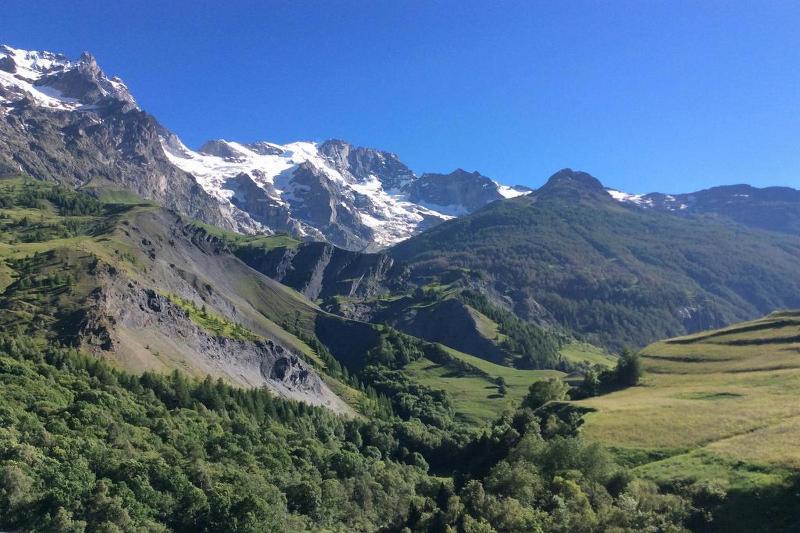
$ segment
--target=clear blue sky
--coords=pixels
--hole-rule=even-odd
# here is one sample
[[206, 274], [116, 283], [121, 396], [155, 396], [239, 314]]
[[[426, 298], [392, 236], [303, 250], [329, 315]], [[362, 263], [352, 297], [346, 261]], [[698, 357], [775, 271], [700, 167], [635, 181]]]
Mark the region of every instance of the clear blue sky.
[[335, 1], [250, 2], [110, 1], [3, 1], [0, 11], [0, 41], [16, 47], [62, 51], [73, 57], [89, 49], [107, 72], [126, 80], [142, 106], [194, 148], [207, 139], [293, 141], [338, 138], [395, 152], [416, 171], [477, 170], [503, 182], [537, 186], [553, 172], [566, 166], [591, 172], [608, 185], [634, 192], [682, 192], [725, 183], [800, 185], [800, 2], [676, 1], [509, 2]]

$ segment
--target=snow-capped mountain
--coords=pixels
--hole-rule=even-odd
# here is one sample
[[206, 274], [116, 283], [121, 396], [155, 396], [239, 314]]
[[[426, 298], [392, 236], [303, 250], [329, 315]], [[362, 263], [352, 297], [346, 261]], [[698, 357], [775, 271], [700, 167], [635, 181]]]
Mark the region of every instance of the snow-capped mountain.
[[17, 49], [4, 45], [0, 45], [0, 104], [8, 105], [21, 100], [29, 99], [36, 105], [51, 110], [89, 110], [104, 102], [115, 101], [123, 101], [135, 107], [136, 103], [125, 84], [118, 77], [109, 78], [104, 75], [91, 55], [85, 52], [76, 62], [72, 62], [63, 55], [44, 51], [29, 51]]
[[614, 199], [624, 204], [636, 206], [640, 208], [669, 212], [681, 215], [708, 215], [723, 216], [752, 227], [800, 235], [800, 191], [787, 187], [776, 187], [758, 188], [743, 184], [741, 185], [719, 186], [691, 193], [677, 194], [652, 193], [646, 194], [631, 194], [612, 189], [605, 189]]
[[470, 174], [460, 170], [448, 175], [426, 174], [419, 178], [394, 154], [369, 148], [355, 147], [341, 140], [330, 140], [323, 143], [299, 142], [282, 145], [265, 142], [246, 144], [222, 140], [209, 141], [197, 151], [190, 150], [174, 136], [162, 140], [165, 152], [172, 163], [194, 176], [205, 190], [220, 201], [246, 213], [253, 220], [255, 228], [267, 231], [286, 231], [295, 235], [327, 240], [342, 247], [353, 249], [379, 249], [400, 241], [434, 224], [474, 210], [494, 200], [521, 195], [526, 191], [503, 186], [476, 173]]
[[49, 179], [81, 186], [99, 178], [203, 220], [243, 232], [286, 232], [299, 237], [326, 241], [353, 250], [373, 250], [389, 246], [442, 221], [465, 214], [495, 200], [525, 194], [529, 190], [503, 186], [477, 173], [426, 174], [418, 177], [392, 153], [354, 146], [343, 141], [299, 142], [282, 145], [265, 142], [246, 144], [220, 140], [212, 141], [193, 151], [141, 109], [121, 79], [107, 76], [87, 52], [75, 62], [60, 54], [1, 46], [0, 51], [0, 161], [0, 168], [21, 170], [41, 179]]
[[101, 186], [128, 190], [209, 223], [233, 229], [230, 213], [198, 185], [193, 177], [171, 164], [165, 156], [159, 140], [166, 130], [150, 115], [142, 111], [124, 83], [119, 78], [107, 76], [88, 52], [73, 62], [63, 55], [42, 51], [28, 51], [0, 45], [0, 174], [23, 172], [39, 179], [55, 181], [74, 187]]

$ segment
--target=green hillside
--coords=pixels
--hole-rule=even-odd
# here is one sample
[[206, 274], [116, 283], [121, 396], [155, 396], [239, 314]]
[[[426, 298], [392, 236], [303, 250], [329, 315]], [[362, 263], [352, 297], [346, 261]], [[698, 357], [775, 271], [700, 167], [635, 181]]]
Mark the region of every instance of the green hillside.
[[[689, 494], [662, 494], [645, 480], [634, 480], [600, 448], [578, 436], [575, 419], [563, 421], [519, 407], [532, 383], [560, 372], [509, 368], [378, 325], [346, 319], [324, 311], [300, 294], [249, 268], [228, 250], [224, 235], [153, 205], [99, 193], [106, 201], [40, 182], [16, 179], [0, 181], [0, 223], [3, 284], [0, 296], [0, 427], [0, 527], [17, 531], [356, 531], [395, 530], [554, 531], [588, 525], [592, 529], [678, 526], [691, 518]], [[295, 374], [300, 380], [313, 370], [348, 407], [327, 403], [334, 411], [280, 398], [262, 386], [254, 386], [245, 361], [227, 368], [218, 364], [243, 353], [263, 354], [270, 341], [303, 357], [312, 365]], [[504, 325], [480, 313], [483, 332], [502, 344]], [[624, 511], [630, 501], [653, 507], [635, 514]], [[507, 336], [526, 343], [525, 327]], [[569, 344], [572, 359], [586, 348]]]
[[747, 228], [718, 217], [681, 217], [620, 204], [612, 199], [597, 180], [586, 174], [565, 170], [554, 176], [544, 187], [528, 196], [496, 202], [472, 214], [442, 224], [392, 248], [389, 254], [409, 268], [411, 279], [421, 283], [468, 268], [496, 293], [508, 298], [519, 316], [536, 321], [555, 322], [586, 341], [614, 348], [643, 346], [656, 340], [754, 318], [778, 308], [800, 307], [800, 282], [796, 266], [800, 260], [800, 240], [796, 237]]
[[[83, 348], [131, 372], [179, 370], [200, 378], [208, 374], [238, 385], [258, 386], [259, 375], [206, 352], [208, 345], [238, 343], [237, 351], [271, 340], [300, 355], [317, 370], [329, 389], [355, 410], [367, 415], [377, 408], [399, 409], [406, 417], [417, 416], [442, 429], [455, 427], [455, 420], [471, 426], [484, 426], [518, 402], [532, 382], [548, 374], [497, 367], [493, 370], [436, 376], [436, 371], [417, 372], [435, 346], [415, 337], [383, 333], [383, 327], [343, 318], [322, 310], [297, 292], [250, 269], [229, 250], [238, 246], [273, 248], [293, 245], [283, 237], [244, 237], [181, 218], [153, 204], [122, 198], [94, 183], [92, 190], [100, 200], [85, 194], [28, 179], [0, 180], [3, 286], [0, 296], [0, 322], [4, 330]], [[478, 393], [470, 402], [460, 393], [479, 383], [497, 389], [496, 377], [510, 372], [502, 402]], [[444, 295], [431, 293], [431, 298], [409, 301], [420, 309], [445, 301]], [[411, 381], [398, 387], [391, 372], [401, 372]], [[148, 308], [155, 297], [159, 314], [140, 313], [136, 308]], [[452, 301], [462, 310], [470, 328], [476, 327], [463, 303]], [[401, 404], [398, 395], [401, 391], [414, 401]], [[496, 351], [498, 338], [482, 340]], [[551, 345], [551, 361], [557, 361], [557, 344]], [[512, 337], [525, 340], [525, 327]], [[531, 325], [533, 340], [543, 334]], [[540, 356], [533, 344], [528, 357]], [[484, 322], [498, 325], [484, 316]]]
[[642, 352], [645, 376], [640, 386], [575, 403], [592, 410], [585, 418], [584, 434], [614, 448], [620, 458], [633, 464], [637, 474], [669, 486], [699, 481], [715, 483], [731, 493], [726, 508], [720, 513], [716, 530], [776, 531], [791, 519], [797, 520], [797, 483], [800, 467], [800, 312], [776, 312], [762, 319], [712, 331], [655, 343]]

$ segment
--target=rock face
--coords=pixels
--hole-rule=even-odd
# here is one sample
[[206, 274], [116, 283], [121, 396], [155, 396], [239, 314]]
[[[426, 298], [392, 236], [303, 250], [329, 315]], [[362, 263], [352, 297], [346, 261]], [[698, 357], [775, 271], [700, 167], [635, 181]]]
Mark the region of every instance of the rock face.
[[416, 179], [414, 173], [392, 153], [361, 147], [355, 147], [342, 140], [329, 140], [319, 145], [319, 152], [331, 162], [332, 166], [342, 173], [348, 173], [359, 179], [363, 180], [370, 176], [376, 176], [383, 188], [388, 191], [400, 190]]
[[424, 174], [417, 180], [410, 184], [408, 188], [410, 200], [419, 203], [430, 206], [440, 211], [455, 216], [467, 214], [476, 210], [491, 202], [505, 198], [494, 181], [476, 172], [470, 173], [460, 169], [448, 174]]
[[[251, 387], [266, 387], [280, 396], [316, 405], [327, 406], [339, 412], [348, 411], [343, 403], [322, 381], [319, 375], [296, 354], [270, 339], [242, 340], [212, 335], [192, 322], [185, 312], [165, 297], [150, 289], [140, 286], [137, 282], [111, 277], [108, 284], [100, 291], [94, 293], [90, 316], [84, 329], [86, 339], [90, 346], [92, 338], [96, 340], [94, 347], [106, 351], [135, 352], [136, 348], [129, 342], [131, 337], [144, 337], [154, 346], [162, 346], [170, 341], [181, 347], [169, 355], [173, 357], [184, 355], [191, 360], [192, 370], [196, 373], [224, 376], [232, 380]], [[109, 317], [113, 319], [109, 327], [98, 327], [98, 323], [108, 323]]]
[[[330, 408], [340, 413], [352, 413], [351, 409], [331, 391], [314, 368], [303, 359], [305, 345], [276, 324], [299, 313], [312, 323], [318, 309], [280, 284], [255, 271], [233, 255], [224, 242], [201, 227], [163, 209], [147, 209], [127, 219], [112, 230], [115, 242], [122, 242], [130, 254], [132, 268], [120, 268], [125, 260], [110, 263], [99, 259], [90, 260], [91, 268], [83, 282], [87, 296], [76, 305], [80, 313], [76, 335], [77, 343], [99, 356], [111, 359], [130, 371], [154, 370], [167, 372], [177, 368], [201, 378], [208, 375], [247, 387], [266, 387], [280, 396]], [[187, 313], [187, 302], [230, 324], [237, 323], [246, 334], [233, 335], [228, 331], [211, 328]], [[339, 328], [333, 328], [331, 335], [341, 334]]]
[[417, 177], [393, 154], [371, 149], [354, 147], [342, 141], [330, 141], [320, 144], [301, 142], [280, 146], [264, 142], [247, 144], [219, 140], [206, 142], [198, 153], [190, 150], [174, 138], [164, 140], [164, 149], [171, 162], [196, 177], [203, 188], [223, 205], [229, 205], [266, 231], [282, 231], [307, 240], [323, 240], [347, 249], [369, 251], [385, 247], [430, 226], [453, 217], [408, 201], [404, 187]]
[[475, 173], [457, 171], [449, 175], [428, 174], [419, 179], [394, 153], [354, 146], [337, 139], [322, 143], [298, 142], [282, 146], [263, 141], [248, 144], [217, 140], [208, 141], [196, 152], [187, 148], [180, 140], [139, 107], [123, 81], [108, 77], [88, 52], [74, 62], [59, 54], [26, 51], [3, 46], [0, 52], [0, 173], [23, 171], [35, 177], [80, 186], [100, 181], [129, 191], [215, 225], [248, 233], [286, 232], [308, 240], [323, 240], [351, 250], [371, 251], [384, 248], [454, 216], [471, 212], [496, 199], [518, 195], [526, 191], [505, 187]]
[[90, 55], [85, 54], [74, 64], [62, 56], [45, 52], [28, 52], [2, 46], [0, 54], [0, 166], [7, 171], [23, 171], [39, 179], [50, 180], [78, 187], [99, 179], [205, 221], [233, 229], [237, 227], [223, 207], [204, 191], [190, 175], [171, 164], [165, 156], [160, 141], [165, 131], [152, 116], [140, 110], [124, 83], [115, 78], [108, 78]]
[[296, 237], [326, 241], [349, 250], [374, 251], [388, 246], [455, 216], [471, 212], [495, 200], [525, 194], [530, 190], [502, 186], [479, 174], [460, 171], [447, 175], [426, 174], [418, 178], [395, 154], [369, 148], [356, 147], [340, 140], [330, 140], [321, 144], [302, 142], [280, 145], [263, 142], [248, 144], [219, 140], [206, 142], [197, 153], [173, 139], [164, 139], [164, 148], [171, 162], [196, 177], [203, 188], [222, 203], [230, 205], [268, 230], [286, 232]]
[[353, 296], [366, 297], [385, 291], [383, 284], [393, 264], [393, 260], [388, 255], [381, 253], [368, 254], [346, 250], [324, 243], [302, 243], [297, 248], [281, 247], [268, 250], [256, 247], [240, 249], [236, 251], [237, 257], [256, 270], [280, 282], [293, 288], [313, 300], [339, 296]]

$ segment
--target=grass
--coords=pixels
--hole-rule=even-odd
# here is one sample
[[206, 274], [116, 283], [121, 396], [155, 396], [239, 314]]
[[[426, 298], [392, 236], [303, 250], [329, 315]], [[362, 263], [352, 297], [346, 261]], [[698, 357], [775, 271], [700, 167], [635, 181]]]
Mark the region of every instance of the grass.
[[477, 331], [484, 337], [494, 342], [498, 345], [507, 339], [507, 336], [499, 332], [499, 325], [494, 321], [482, 313], [469, 306], [466, 306], [471, 316], [475, 322]]
[[613, 368], [616, 364], [617, 358], [604, 350], [592, 344], [584, 342], [574, 341], [562, 347], [560, 352], [564, 359], [571, 363], [576, 364], [586, 363], [593, 366], [600, 366], [606, 368]]
[[702, 480], [718, 480], [738, 493], [748, 494], [785, 485], [791, 476], [800, 473], [800, 376], [800, 313], [785, 313], [719, 330], [655, 343], [643, 351], [644, 378], [640, 386], [574, 403], [594, 410], [587, 415], [583, 431], [588, 436], [615, 448], [620, 457], [636, 464], [635, 473], [664, 484]]
[[163, 293], [168, 299], [183, 310], [194, 323], [207, 331], [215, 335], [238, 340], [255, 341], [261, 338], [251, 331], [237, 323], [231, 322], [220, 316], [206, 310], [205, 306], [199, 307], [191, 300], [185, 299], [173, 294]]
[[222, 229], [218, 227], [196, 220], [192, 220], [192, 224], [202, 228], [211, 235], [222, 239], [234, 248], [247, 246], [269, 250], [280, 248], [286, 248], [293, 249], [298, 247], [302, 242], [286, 234], [281, 233], [273, 235], [245, 235]]
[[80, 188], [81, 191], [88, 193], [98, 198], [101, 202], [109, 204], [132, 205], [157, 205], [127, 190], [121, 188], [116, 184], [103, 178], [98, 177], [91, 180]]
[[[412, 379], [431, 388], [443, 390], [449, 394], [458, 417], [468, 423], [482, 425], [492, 421], [505, 411], [517, 407], [533, 382], [550, 377], [562, 377], [563, 373], [553, 370], [521, 370], [495, 364], [471, 355], [463, 353], [442, 345], [451, 355], [485, 372], [487, 376], [468, 374], [451, 367], [440, 365], [424, 358], [407, 365], [404, 370]], [[499, 394], [496, 380], [499, 376], [505, 380], [507, 391], [505, 397]]]

